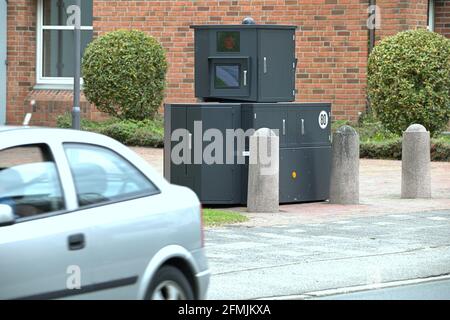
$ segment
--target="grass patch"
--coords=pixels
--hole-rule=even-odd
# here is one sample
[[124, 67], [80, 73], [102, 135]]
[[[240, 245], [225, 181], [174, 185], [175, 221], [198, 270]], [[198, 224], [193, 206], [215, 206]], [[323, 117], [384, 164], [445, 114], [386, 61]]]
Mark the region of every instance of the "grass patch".
[[209, 209], [203, 208], [203, 217], [205, 226], [210, 227], [214, 227], [224, 225], [237, 223], [249, 221], [247, 217], [239, 213], [230, 211], [214, 209]]

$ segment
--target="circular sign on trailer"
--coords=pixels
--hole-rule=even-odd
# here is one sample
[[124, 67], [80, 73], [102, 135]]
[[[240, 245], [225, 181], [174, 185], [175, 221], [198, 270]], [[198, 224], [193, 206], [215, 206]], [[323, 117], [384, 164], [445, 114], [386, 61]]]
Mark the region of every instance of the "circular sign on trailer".
[[318, 119], [321, 129], [326, 129], [328, 127], [329, 117], [327, 112], [326, 111], [322, 111], [319, 116], [319, 119]]

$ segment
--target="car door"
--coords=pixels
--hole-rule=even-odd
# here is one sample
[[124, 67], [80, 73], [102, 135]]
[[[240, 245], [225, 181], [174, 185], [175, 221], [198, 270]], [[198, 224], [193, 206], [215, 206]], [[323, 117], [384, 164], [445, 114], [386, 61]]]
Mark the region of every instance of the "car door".
[[0, 203], [12, 206], [16, 219], [16, 224], [0, 227], [0, 299], [52, 299], [76, 297], [91, 290], [93, 285], [91, 276], [93, 252], [95, 249], [91, 242], [92, 237], [89, 219], [79, 211], [68, 211], [67, 203], [68, 181], [61, 181], [61, 171], [65, 168], [54, 155], [55, 149], [48, 144], [38, 143], [38, 144], [14, 146], [1, 149], [5, 144], [0, 145]]
[[[167, 217], [161, 207], [161, 193], [157, 187], [130, 162], [115, 151], [105, 147], [91, 144], [67, 143], [64, 147], [76, 187], [77, 197], [79, 207], [90, 220], [95, 229], [95, 241], [100, 249], [95, 258], [94, 281], [105, 288], [105, 290], [94, 292], [87, 297], [94, 299], [132, 299], [137, 297], [137, 290], [138, 280], [152, 257], [167, 241], [166, 223]], [[149, 218], [148, 212], [160, 213]]]

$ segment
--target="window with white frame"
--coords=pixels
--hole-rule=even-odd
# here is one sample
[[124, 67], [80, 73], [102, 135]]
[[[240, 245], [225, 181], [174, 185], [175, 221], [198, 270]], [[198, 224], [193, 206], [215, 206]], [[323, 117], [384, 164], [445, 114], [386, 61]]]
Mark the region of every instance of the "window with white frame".
[[[37, 21], [37, 84], [73, 84], [74, 68], [74, 27], [67, 24], [73, 12], [67, 11], [70, 6], [75, 4], [75, 0], [38, 0]], [[83, 55], [84, 50], [91, 40], [93, 35], [93, 0], [81, 0], [81, 54]]]
[[429, 32], [430, 31], [434, 31], [435, 29], [435, 1], [433, 0], [429, 0], [428, 5], [428, 24], [427, 24]]

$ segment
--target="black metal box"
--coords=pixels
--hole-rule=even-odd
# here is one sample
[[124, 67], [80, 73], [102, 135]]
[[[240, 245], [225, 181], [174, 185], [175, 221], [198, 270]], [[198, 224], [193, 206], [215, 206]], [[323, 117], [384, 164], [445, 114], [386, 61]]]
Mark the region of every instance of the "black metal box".
[[295, 100], [295, 74], [297, 62], [295, 55], [295, 26], [269, 25], [253, 25], [207, 25], [191, 26], [195, 31], [195, 96], [205, 101], [223, 101], [230, 100], [256, 102], [291, 102]]
[[[225, 138], [227, 129], [239, 128], [241, 121], [240, 104], [217, 103], [211, 104], [205, 103], [203, 104], [173, 104], [165, 105], [164, 113], [165, 133], [164, 164], [164, 176], [171, 183], [188, 187], [196, 192], [202, 203], [215, 204], [234, 204], [241, 203], [241, 172], [240, 167], [233, 164], [226, 164], [225, 158], [222, 164], [206, 164], [203, 158], [204, 149], [211, 143], [204, 140], [204, 133], [209, 129], [218, 130]], [[187, 142], [179, 152], [175, 149], [181, 140]], [[176, 156], [182, 157], [183, 163], [173, 161]], [[222, 154], [226, 156], [226, 143], [222, 147]], [[195, 156], [201, 154], [201, 159]], [[173, 151], [177, 154], [172, 156]]]
[[[330, 173], [331, 167], [331, 103], [258, 103], [250, 104], [242, 103], [241, 108], [243, 130], [265, 128], [269, 128], [277, 131], [279, 135], [280, 151], [280, 203], [319, 201], [327, 200], [329, 196]], [[248, 166], [244, 166], [242, 174], [243, 202], [247, 199], [248, 173]]]
[[[238, 141], [232, 140], [232, 156], [226, 153], [230, 151], [229, 144], [230, 131], [256, 129], [266, 127], [277, 131], [280, 138], [280, 203], [306, 202], [328, 200], [331, 164], [331, 104], [327, 103], [201, 103], [197, 104], [165, 104], [165, 138], [164, 175], [169, 182], [191, 188], [198, 196], [203, 204], [245, 204], [247, 200], [248, 172], [248, 139], [245, 139], [245, 144], [240, 148]], [[222, 163], [206, 163], [204, 158], [195, 159], [195, 154], [203, 156], [203, 153], [214, 140], [206, 134], [210, 128], [223, 136], [221, 152]], [[173, 152], [178, 154], [177, 146], [182, 141], [186, 142], [184, 150], [187, 154], [181, 154], [184, 163], [174, 163], [172, 156]], [[245, 159], [242, 164], [238, 160], [242, 155]], [[227, 158], [232, 159], [232, 163], [227, 162]]]

